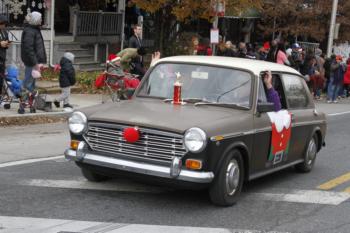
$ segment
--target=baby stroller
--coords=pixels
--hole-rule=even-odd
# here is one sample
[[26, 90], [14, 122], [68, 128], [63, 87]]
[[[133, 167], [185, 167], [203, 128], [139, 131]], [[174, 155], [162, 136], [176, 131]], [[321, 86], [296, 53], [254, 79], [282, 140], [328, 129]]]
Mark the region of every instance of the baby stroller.
[[0, 104], [4, 106], [4, 109], [9, 109], [11, 108], [11, 104], [14, 98], [14, 93], [10, 90], [11, 82], [8, 82], [8, 81], [5, 75], [4, 74], [3, 80], [4, 78], [3, 87], [2, 85], [2, 90], [0, 98]]
[[18, 69], [14, 66], [9, 66], [7, 69], [7, 75], [4, 76], [3, 91], [2, 90], [1, 102], [5, 109], [10, 109], [11, 107], [11, 103], [20, 99], [22, 90], [22, 81], [17, 78], [18, 76]]
[[1, 101], [4, 106], [5, 109], [10, 109], [13, 102], [18, 102], [19, 104], [18, 114], [24, 114], [25, 112], [25, 108], [29, 108], [31, 113], [33, 113], [36, 111], [34, 106], [35, 102], [35, 97], [37, 96], [37, 92], [33, 93], [26, 93], [22, 88], [22, 81], [18, 79], [19, 73], [19, 69], [15, 66], [12, 65], [7, 68], [7, 75], [5, 76]]
[[124, 72], [120, 66], [116, 64], [119, 58], [115, 57], [114, 58], [110, 56], [106, 64], [106, 71], [97, 78], [95, 83], [96, 87], [106, 87], [111, 98], [113, 102], [123, 100], [130, 99], [135, 90], [138, 86], [140, 82], [137, 75]]

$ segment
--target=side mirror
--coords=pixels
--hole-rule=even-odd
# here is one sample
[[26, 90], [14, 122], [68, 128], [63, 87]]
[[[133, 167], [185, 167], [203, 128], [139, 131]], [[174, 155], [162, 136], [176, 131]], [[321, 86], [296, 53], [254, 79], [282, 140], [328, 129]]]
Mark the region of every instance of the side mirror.
[[274, 104], [269, 102], [261, 102], [257, 104], [257, 112], [261, 113], [272, 112], [274, 111]]

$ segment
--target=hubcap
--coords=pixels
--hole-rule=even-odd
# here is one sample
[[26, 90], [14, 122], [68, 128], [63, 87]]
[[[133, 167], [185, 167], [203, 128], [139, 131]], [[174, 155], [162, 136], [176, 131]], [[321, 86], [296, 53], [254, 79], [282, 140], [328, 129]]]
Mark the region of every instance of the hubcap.
[[311, 165], [316, 156], [317, 151], [316, 146], [315, 140], [313, 138], [309, 143], [308, 147], [307, 156], [307, 164], [310, 165]]
[[239, 166], [237, 160], [233, 159], [232, 159], [228, 165], [227, 167], [226, 174], [226, 186], [227, 194], [229, 195], [233, 195], [236, 191], [238, 187], [239, 183], [240, 173]]

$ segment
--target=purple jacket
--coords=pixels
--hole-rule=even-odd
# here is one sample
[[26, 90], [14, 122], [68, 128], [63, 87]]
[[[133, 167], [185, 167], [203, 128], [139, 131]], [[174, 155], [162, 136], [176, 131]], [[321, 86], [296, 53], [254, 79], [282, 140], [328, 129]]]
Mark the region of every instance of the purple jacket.
[[274, 109], [277, 113], [280, 109], [281, 111], [281, 103], [280, 98], [276, 90], [272, 87], [272, 88], [267, 90], [267, 101], [274, 104]]

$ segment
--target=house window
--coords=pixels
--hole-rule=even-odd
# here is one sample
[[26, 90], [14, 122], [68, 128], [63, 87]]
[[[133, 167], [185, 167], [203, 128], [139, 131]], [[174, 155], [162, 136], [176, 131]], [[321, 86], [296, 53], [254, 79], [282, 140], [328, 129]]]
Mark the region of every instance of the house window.
[[31, 12], [34, 11], [40, 12], [43, 16], [43, 25], [44, 23], [46, 6], [48, 2], [51, 2], [51, 0], [0, 0], [0, 14], [6, 15], [8, 17], [10, 26], [22, 26], [26, 15]]

